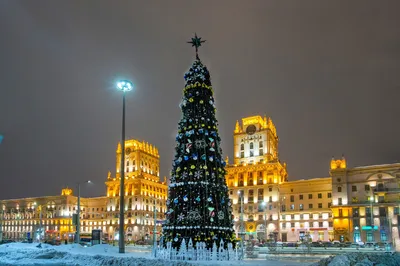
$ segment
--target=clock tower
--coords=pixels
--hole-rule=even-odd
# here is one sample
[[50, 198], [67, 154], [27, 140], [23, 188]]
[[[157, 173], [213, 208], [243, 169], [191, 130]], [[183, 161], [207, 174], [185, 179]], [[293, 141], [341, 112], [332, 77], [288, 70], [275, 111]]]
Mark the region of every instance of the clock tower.
[[241, 126], [237, 120], [234, 132], [234, 164], [255, 164], [261, 162], [270, 162], [278, 160], [278, 138], [276, 132], [275, 126], [270, 118], [258, 116], [253, 116], [242, 119], [242, 124]]
[[[256, 238], [265, 240], [272, 235], [276, 240], [280, 238], [279, 231], [279, 227], [281, 203], [285, 200], [280, 194], [279, 186], [287, 181], [287, 176], [286, 163], [280, 163], [278, 155], [278, 138], [275, 126], [270, 118], [258, 116], [250, 116], [242, 119], [241, 125], [237, 120], [234, 132], [234, 157], [233, 164], [229, 164], [229, 160], [227, 157], [226, 176], [226, 181], [228, 185], [230, 197], [233, 204], [233, 212], [235, 224], [235, 230], [238, 234], [242, 223], [243, 229], [246, 233], [246, 239], [254, 239]], [[241, 212], [243, 215], [243, 222], [240, 219]], [[243, 203], [243, 210], [241, 206]]]

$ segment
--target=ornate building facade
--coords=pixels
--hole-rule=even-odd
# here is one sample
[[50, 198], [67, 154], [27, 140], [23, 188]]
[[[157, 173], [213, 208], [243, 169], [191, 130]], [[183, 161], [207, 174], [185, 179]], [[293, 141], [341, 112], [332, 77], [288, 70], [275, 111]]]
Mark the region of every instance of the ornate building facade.
[[[147, 143], [128, 139], [125, 143], [125, 223], [124, 227], [127, 241], [143, 240], [150, 237], [156, 224], [156, 230], [160, 235], [161, 227], [157, 222], [164, 219], [167, 193], [167, 186], [165, 181], [161, 181], [159, 175], [159, 156], [157, 148]], [[62, 190], [61, 196], [54, 196], [4, 200], [0, 200], [0, 238], [19, 240], [30, 238], [60, 239], [72, 241], [75, 235], [76, 229], [72, 221], [73, 214], [77, 213], [78, 196], [73, 195], [72, 189], [67, 188]], [[107, 196], [92, 198], [81, 198], [81, 213], [80, 217], [81, 237], [90, 236], [93, 229], [102, 230], [104, 239], [117, 241], [119, 224], [119, 197], [121, 145], [118, 144], [116, 155], [116, 175], [112, 176], [110, 171], [105, 182], [106, 186]], [[156, 208], [156, 217], [153, 216]]]
[[272, 234], [277, 240], [292, 242], [300, 241], [306, 234], [310, 235], [313, 241], [331, 241], [335, 240], [357, 242], [393, 242], [396, 249], [400, 249], [399, 235], [400, 213], [400, 163], [383, 165], [348, 168], [345, 158], [338, 160], [332, 159], [330, 166], [330, 177], [291, 181], [287, 181], [286, 163], [280, 163], [278, 149], [278, 138], [274, 124], [270, 118], [258, 116], [242, 118], [242, 123], [237, 122], [234, 131], [234, 159], [232, 164], [227, 164], [227, 169], [226, 181], [228, 185], [233, 206], [233, 214], [235, 218], [235, 229], [238, 235], [241, 223], [240, 215], [243, 215], [244, 230], [246, 234], [245, 238], [264, 240]]
[[227, 172], [226, 179], [230, 192], [230, 197], [233, 203], [233, 214], [235, 218], [235, 231], [239, 232], [240, 223], [239, 218], [243, 206], [244, 225], [248, 238], [266, 238], [266, 234], [279, 232], [279, 211], [280, 197], [279, 186], [287, 181], [287, 177], [286, 164], [279, 161], [278, 152], [278, 138], [274, 124], [270, 118], [258, 116], [243, 118], [241, 124], [237, 121], [234, 132], [234, 162], [230, 165], [227, 157]]
[[[72, 223], [72, 216], [77, 210], [77, 205], [78, 199], [73, 194], [71, 189], [67, 188], [62, 190], [61, 196], [54, 196], [30, 198], [3, 200], [0, 201], [1, 211], [0, 224], [2, 224], [0, 233], [2, 238], [7, 239], [20, 240], [29, 238], [42, 239], [60, 239], [72, 241], [74, 237], [76, 227]], [[106, 197], [99, 197], [97, 198], [81, 198], [81, 233], [91, 234], [91, 229], [105, 229], [104, 218], [104, 214]]]
[[[152, 234], [155, 226], [158, 234], [161, 232], [161, 224], [156, 222], [164, 220], [168, 188], [165, 181], [160, 181], [159, 170], [159, 157], [158, 149], [150, 144], [133, 140], [127, 140], [125, 143], [125, 202], [125, 225], [124, 225], [127, 241], [143, 240], [148, 238]], [[116, 153], [116, 174], [114, 178], [109, 171], [106, 183], [107, 193], [106, 215], [108, 228], [107, 235], [109, 240], [118, 239], [119, 221], [120, 165], [121, 155], [122, 151], [119, 143]], [[154, 218], [154, 211], [156, 208], [156, 221]]]
[[335, 239], [340, 240], [358, 242], [356, 241], [369, 242], [393, 242], [396, 250], [400, 249], [399, 231], [400, 183], [400, 163], [367, 166], [347, 168], [346, 161], [343, 157], [341, 160], [332, 159], [330, 168], [330, 172], [332, 180], [332, 190], [333, 200], [332, 209], [334, 220]]

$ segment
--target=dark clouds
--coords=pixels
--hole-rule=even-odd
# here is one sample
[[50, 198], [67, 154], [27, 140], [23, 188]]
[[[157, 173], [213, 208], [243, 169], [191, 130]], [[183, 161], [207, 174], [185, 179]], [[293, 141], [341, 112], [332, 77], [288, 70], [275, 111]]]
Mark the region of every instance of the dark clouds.
[[137, 86], [127, 99], [127, 136], [145, 140], [160, 148], [162, 175], [168, 175], [173, 155], [174, 138], [180, 113], [178, 106], [184, 84], [183, 75], [194, 59], [194, 50], [186, 43], [195, 31], [208, 42], [200, 49], [200, 56], [211, 71], [225, 155], [233, 156], [232, 134], [235, 121], [245, 116], [264, 114], [272, 117], [280, 137], [280, 158], [288, 163], [289, 179], [328, 176], [330, 156], [345, 154], [350, 166], [397, 162], [399, 158], [399, 143], [400, 127], [397, 122], [399, 112], [400, 24], [399, 1], [125, 1], [0, 1], [0, 131], [5, 137], [0, 147], [0, 198], [10, 198], [58, 194], [64, 185], [73, 186], [80, 180], [93, 179], [96, 185], [81, 191], [85, 196], [104, 194], [107, 171], [115, 172], [115, 151], [121, 129], [121, 95], [112, 86], [118, 78], [130, 78]]

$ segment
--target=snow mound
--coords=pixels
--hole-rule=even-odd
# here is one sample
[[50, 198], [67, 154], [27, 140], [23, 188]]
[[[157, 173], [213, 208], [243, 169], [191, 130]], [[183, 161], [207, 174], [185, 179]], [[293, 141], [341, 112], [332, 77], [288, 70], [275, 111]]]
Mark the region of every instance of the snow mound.
[[312, 266], [344, 266], [342, 265], [351, 266], [393, 266], [400, 265], [400, 254], [392, 253], [349, 253], [347, 254], [333, 256], [323, 259], [320, 261], [311, 265]]

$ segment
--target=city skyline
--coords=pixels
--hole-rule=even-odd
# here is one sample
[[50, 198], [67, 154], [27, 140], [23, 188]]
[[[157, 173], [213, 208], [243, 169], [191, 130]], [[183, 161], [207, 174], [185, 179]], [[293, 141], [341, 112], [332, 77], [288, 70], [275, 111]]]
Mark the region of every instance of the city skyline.
[[287, 5], [283, 3], [253, 1], [251, 5], [238, 2], [228, 4], [208, 2], [212, 8], [206, 21], [201, 13], [196, 15], [196, 7], [181, 1], [174, 1], [171, 9], [167, 4], [119, 3], [112, 5], [102, 2], [95, 6], [76, 2], [52, 3], [51, 1], [38, 3], [12, 1], [0, 3], [0, 33], [4, 40], [0, 49], [1, 62], [0, 133], [4, 138], [0, 145], [0, 199], [53, 195], [67, 185], [75, 190], [76, 182], [89, 179], [94, 181], [94, 186], [81, 192], [86, 196], [104, 195], [108, 171], [113, 171], [115, 162], [115, 148], [120, 138], [121, 95], [113, 86], [119, 78], [131, 79], [136, 89], [127, 95], [127, 137], [146, 141], [159, 147], [161, 176], [168, 176], [171, 169], [181, 94], [184, 83], [183, 74], [194, 57], [193, 50], [185, 42], [196, 32], [208, 42], [201, 51], [201, 58], [210, 70], [216, 96], [220, 134], [225, 157], [233, 158], [233, 132], [236, 121], [248, 116], [265, 114], [273, 119], [280, 140], [279, 153], [280, 160], [287, 163], [288, 181], [329, 176], [330, 159], [345, 154], [349, 167], [398, 162], [399, 145], [396, 138], [400, 132], [400, 127], [394, 122], [400, 107], [396, 103], [399, 86], [398, 76], [400, 56], [397, 2], [376, 3], [369, 1], [346, 3], [344, 9], [340, 2]]

